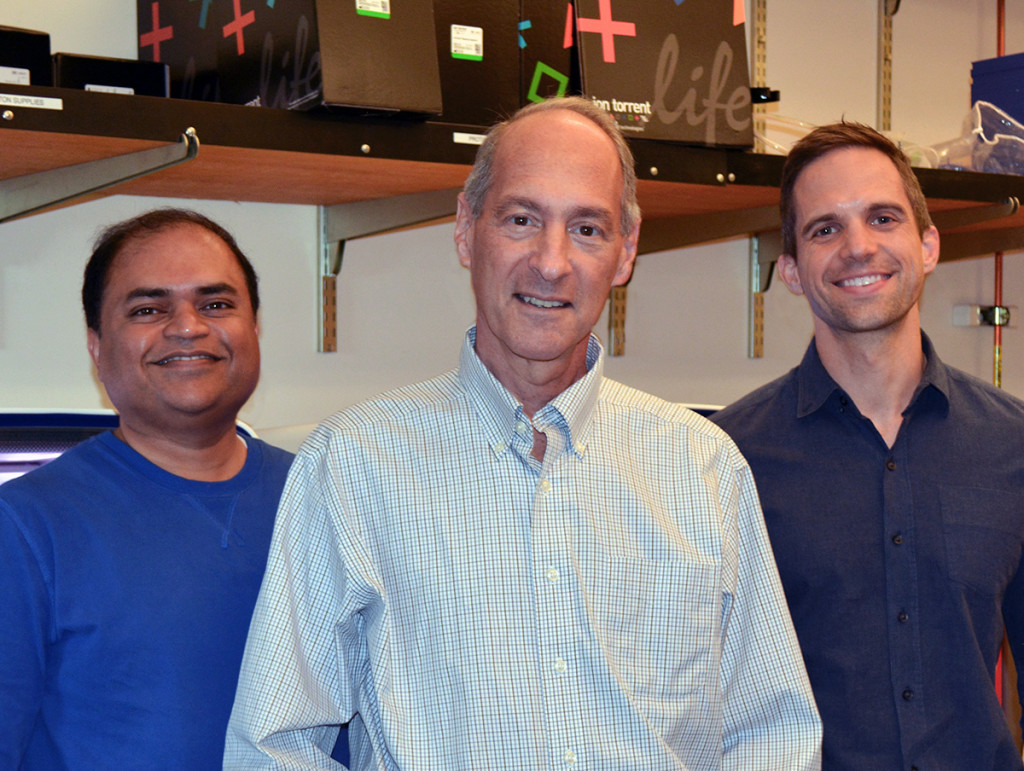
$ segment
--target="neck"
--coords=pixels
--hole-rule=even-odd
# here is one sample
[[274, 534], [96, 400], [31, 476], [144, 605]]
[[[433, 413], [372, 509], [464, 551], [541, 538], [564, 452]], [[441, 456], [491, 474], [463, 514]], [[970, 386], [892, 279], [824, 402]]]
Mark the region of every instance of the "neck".
[[588, 338], [563, 357], [548, 361], [533, 360], [518, 356], [503, 348], [495, 350], [490, 346], [482, 345], [478, 336], [476, 349], [477, 355], [490, 372], [523, 406], [524, 413], [531, 418], [555, 398], [583, 377], [587, 373], [586, 360]]
[[137, 426], [122, 418], [121, 425], [115, 431], [116, 436], [148, 460], [168, 472], [187, 479], [199, 481], [223, 481], [233, 478], [244, 466], [247, 455], [247, 445], [238, 437], [233, 421], [230, 426], [217, 431], [200, 431], [183, 434]]
[[825, 368], [831, 376], [853, 399], [861, 413], [870, 419], [889, 447], [894, 443], [902, 421], [902, 414], [910, 402], [923, 374], [926, 362], [921, 345], [920, 329], [916, 313], [899, 329], [876, 333], [858, 332], [839, 336], [830, 330], [816, 329], [815, 341], [819, 355]]

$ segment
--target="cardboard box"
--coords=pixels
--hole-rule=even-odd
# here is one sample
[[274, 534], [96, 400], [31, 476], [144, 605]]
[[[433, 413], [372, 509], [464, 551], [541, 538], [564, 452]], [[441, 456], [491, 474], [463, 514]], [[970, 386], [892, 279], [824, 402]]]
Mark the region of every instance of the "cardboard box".
[[576, 28], [583, 93], [611, 112], [627, 136], [684, 141], [697, 144], [750, 147], [753, 143], [752, 114], [744, 26], [741, 5], [729, 0], [694, 2], [652, 2], [641, 0], [576, 0]]
[[442, 95], [442, 112], [439, 120], [451, 123], [485, 127], [509, 116], [521, 106], [519, 85], [520, 75], [520, 52], [517, 29], [520, 18], [519, 0], [434, 0], [437, 47]]
[[48, 86], [52, 85], [50, 46], [50, 39], [48, 33], [5, 26], [0, 26], [0, 83], [7, 83], [19, 85], [35, 85]]
[[986, 101], [996, 106], [1020, 123], [1024, 123], [1024, 52], [1011, 55], [973, 62], [971, 72], [971, 105], [979, 101]]
[[519, 87], [521, 105], [563, 95], [577, 95], [582, 93], [581, 76], [575, 32], [575, 17], [572, 4], [566, 3], [553, 3], [548, 0], [521, 0], [521, 19], [519, 24], [521, 73]]
[[138, 0], [139, 60], [164, 62], [170, 66], [171, 96], [293, 109], [323, 106], [434, 115], [441, 113], [441, 96], [432, 5], [428, 0], [230, 0]]
[[97, 91], [165, 97], [169, 96], [169, 72], [166, 64], [152, 62], [57, 53], [53, 57], [53, 81], [55, 86]]

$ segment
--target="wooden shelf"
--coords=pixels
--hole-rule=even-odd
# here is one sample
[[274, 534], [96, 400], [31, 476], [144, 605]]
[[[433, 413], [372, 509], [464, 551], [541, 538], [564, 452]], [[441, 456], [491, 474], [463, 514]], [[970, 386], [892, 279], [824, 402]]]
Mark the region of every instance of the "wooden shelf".
[[[41, 87], [1, 85], [0, 94], [0, 142], [0, 181], [176, 142], [187, 127], [194, 127], [202, 144], [196, 160], [111, 188], [105, 193], [331, 206], [460, 187], [477, 150], [471, 140], [455, 141], [455, 136], [481, 135], [479, 127], [344, 113], [303, 113], [264, 108]], [[656, 249], [764, 231], [769, 208], [776, 206], [783, 158], [733, 149], [693, 147], [671, 142], [635, 139], [630, 142], [637, 160], [639, 200]], [[918, 172], [933, 212], [982, 206], [1024, 196], [1024, 177], [924, 169]], [[1024, 211], [1011, 216], [949, 230], [949, 258], [962, 258], [977, 250], [1024, 248]], [[26, 97], [60, 100], [60, 110], [10, 105], [11, 100]], [[708, 214], [718, 218], [708, 229]]]

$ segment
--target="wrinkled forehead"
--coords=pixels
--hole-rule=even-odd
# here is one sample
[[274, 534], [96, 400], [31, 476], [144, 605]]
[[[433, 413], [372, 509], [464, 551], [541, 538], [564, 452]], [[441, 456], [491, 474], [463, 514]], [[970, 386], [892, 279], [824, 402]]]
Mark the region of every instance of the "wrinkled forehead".
[[[509, 197], [529, 197], [532, 190], [554, 199], [566, 199], [574, 204], [610, 210], [617, 218], [621, 212], [624, 181], [618, 154], [612, 140], [598, 125], [570, 110], [552, 110], [533, 114], [511, 124], [497, 149], [494, 166], [494, 176], [489, 190], [487, 203], [494, 205]], [[581, 199], [591, 199], [585, 204]]]

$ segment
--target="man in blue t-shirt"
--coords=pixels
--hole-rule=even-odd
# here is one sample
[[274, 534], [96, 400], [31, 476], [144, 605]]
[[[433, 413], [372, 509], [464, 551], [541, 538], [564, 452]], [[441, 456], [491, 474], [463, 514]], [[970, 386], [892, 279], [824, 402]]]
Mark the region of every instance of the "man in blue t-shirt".
[[252, 267], [229, 233], [202, 215], [177, 208], [152, 211], [106, 230], [86, 267], [82, 294], [89, 352], [120, 420], [119, 428], [87, 441], [42, 468], [0, 487], [0, 584], [4, 613], [0, 636], [0, 769], [218, 769], [249, 621], [263, 574], [276, 508], [293, 456], [236, 431], [236, 416], [256, 387], [260, 368], [257, 279]]

